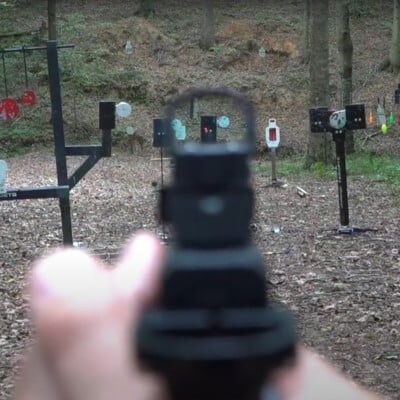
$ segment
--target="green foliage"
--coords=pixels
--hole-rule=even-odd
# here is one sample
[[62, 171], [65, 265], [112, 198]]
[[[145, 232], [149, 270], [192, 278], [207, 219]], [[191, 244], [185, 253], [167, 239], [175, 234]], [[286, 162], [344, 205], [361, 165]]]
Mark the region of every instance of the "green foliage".
[[324, 179], [325, 180], [334, 178], [336, 173], [336, 168], [331, 166], [327, 166], [325, 163], [321, 162], [315, 162], [311, 167], [311, 171], [314, 175], [320, 179]]
[[81, 93], [87, 93], [92, 91], [98, 93], [109, 85], [109, 79], [110, 75], [106, 72], [109, 69], [105, 61], [95, 55], [92, 56], [90, 61], [88, 61], [88, 56], [85, 51], [77, 49], [64, 54], [63, 60], [60, 64], [61, 68], [61, 74], [65, 83], [72, 84], [75, 90]]
[[63, 42], [69, 42], [73, 43], [82, 39], [83, 35], [88, 27], [85, 16], [81, 14], [76, 13], [70, 14], [65, 18], [58, 18], [58, 34], [60, 38], [62, 38]]
[[2, 132], [0, 136], [0, 148], [8, 150], [0, 153], [0, 158], [22, 153], [22, 149], [26, 149], [35, 144], [49, 144], [52, 140], [52, 135], [49, 129], [44, 129], [41, 127], [29, 125], [25, 123], [14, 123], [8, 127], [6, 133]]
[[217, 58], [221, 58], [224, 52], [225, 46], [226, 45], [220, 44], [215, 44], [211, 49]]
[[127, 136], [126, 131], [126, 127], [122, 126], [117, 124], [115, 129], [113, 130], [112, 139], [112, 145], [118, 145], [122, 143], [126, 140]]
[[348, 167], [350, 174], [357, 177], [378, 182], [388, 183], [400, 191], [400, 160], [397, 158], [381, 156], [375, 156], [371, 154], [368, 154], [361, 157], [349, 157]]
[[278, 172], [283, 175], [294, 175], [302, 173], [304, 173], [303, 164], [303, 162], [300, 158], [299, 160], [295, 159], [293, 160], [283, 160], [283, 162], [278, 162]]
[[[282, 160], [277, 160], [277, 172], [282, 175], [287, 176], [305, 175], [309, 175], [309, 171], [304, 169], [304, 164], [303, 160], [299, 159], [286, 159]], [[254, 172], [256, 173], [271, 174], [271, 162], [264, 162], [263, 163], [257, 164]]]
[[[362, 180], [384, 184], [389, 186], [396, 193], [400, 192], [400, 159], [398, 158], [383, 156], [376, 156], [370, 153], [358, 153], [347, 157], [347, 171], [350, 179]], [[335, 180], [337, 175], [335, 166], [327, 166], [323, 163], [314, 163], [309, 170], [304, 169], [304, 162], [300, 159], [286, 159], [278, 162], [277, 168], [278, 174], [286, 176], [309, 176], [324, 180]], [[256, 168], [256, 172], [261, 173], [271, 173], [270, 162], [259, 164]]]

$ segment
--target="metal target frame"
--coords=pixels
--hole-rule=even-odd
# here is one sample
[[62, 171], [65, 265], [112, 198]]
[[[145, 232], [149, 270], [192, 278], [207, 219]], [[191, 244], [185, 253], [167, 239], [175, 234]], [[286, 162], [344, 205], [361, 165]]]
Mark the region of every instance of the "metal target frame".
[[[58, 50], [71, 48], [75, 45], [57, 45], [57, 41], [48, 41], [44, 47], [28, 47], [5, 49], [0, 49], [2, 56], [6, 53], [32, 51], [46, 51], [47, 57], [49, 85], [51, 102], [51, 119], [53, 130], [57, 177], [57, 185], [53, 186], [12, 189], [6, 189], [5, 193], [0, 193], [0, 201], [9, 201], [53, 198], [59, 200], [62, 227], [63, 241], [64, 245], [73, 245], [70, 199], [70, 192], [102, 157], [111, 157], [112, 140], [111, 133], [115, 126], [115, 102], [103, 101], [99, 103], [99, 126], [102, 136], [102, 141], [100, 145], [66, 145], [65, 141], [63, 115]], [[67, 167], [67, 157], [87, 156], [86, 160], [69, 176]]]

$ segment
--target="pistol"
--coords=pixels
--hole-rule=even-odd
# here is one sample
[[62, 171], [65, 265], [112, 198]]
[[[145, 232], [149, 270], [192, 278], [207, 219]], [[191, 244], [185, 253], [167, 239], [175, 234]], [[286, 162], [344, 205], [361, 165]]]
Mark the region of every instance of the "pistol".
[[[250, 181], [250, 161], [256, 146], [255, 114], [252, 104], [241, 95], [225, 88], [188, 90], [166, 105], [166, 127], [169, 144], [169, 152], [174, 160], [173, 183], [161, 190], [161, 217], [171, 225], [174, 239], [170, 246], [162, 278], [162, 293], [157, 304], [145, 312], [135, 333], [136, 348], [141, 364], [165, 379], [171, 400], [251, 400], [260, 399], [269, 374], [284, 363], [294, 359], [296, 338], [293, 317], [281, 307], [270, 304], [267, 294], [266, 269], [260, 253], [252, 243], [250, 225], [253, 213], [254, 196]], [[209, 97], [230, 100], [242, 113], [245, 123], [244, 139], [221, 143], [202, 143], [190, 142], [177, 144], [171, 124], [177, 109], [187, 103]]]

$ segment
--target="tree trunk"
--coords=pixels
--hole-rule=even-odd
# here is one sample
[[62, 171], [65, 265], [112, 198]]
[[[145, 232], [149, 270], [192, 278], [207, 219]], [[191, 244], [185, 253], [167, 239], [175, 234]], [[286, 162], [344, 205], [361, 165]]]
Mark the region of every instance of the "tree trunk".
[[56, 40], [57, 38], [56, 25], [56, 0], [48, 0], [48, 36], [49, 40]]
[[203, 22], [201, 32], [200, 47], [204, 50], [208, 50], [214, 45], [215, 41], [215, 30], [214, 7], [214, 0], [203, 0]]
[[[349, 0], [337, 0], [338, 12], [337, 26], [338, 28], [338, 49], [341, 56], [342, 67], [341, 71], [342, 93], [341, 104], [342, 108], [352, 103], [352, 71], [353, 45], [350, 30], [350, 12], [349, 8], [350, 2]], [[346, 140], [345, 144], [347, 153], [354, 153], [355, 150], [354, 145], [354, 134], [351, 130], [346, 133]]]
[[148, 17], [155, 14], [154, 0], [140, 0], [140, 5], [138, 10], [135, 14], [140, 15], [147, 18]]
[[400, 71], [400, 0], [394, 0], [393, 24], [392, 31], [392, 40], [389, 58], [390, 63], [389, 68], [392, 72], [397, 73]]
[[[310, 107], [317, 107], [322, 106], [329, 107], [329, 32], [328, 28], [329, 20], [328, 9], [329, 11], [329, 0], [311, 0], [310, 51]], [[305, 165], [308, 167], [317, 162], [322, 162], [326, 164], [333, 162], [333, 147], [331, 138], [329, 133], [314, 133], [310, 131]]]
[[305, 0], [305, 10], [304, 19], [303, 40], [303, 48], [302, 61], [307, 64], [309, 63], [310, 59], [310, 30], [311, 4], [311, 0]]

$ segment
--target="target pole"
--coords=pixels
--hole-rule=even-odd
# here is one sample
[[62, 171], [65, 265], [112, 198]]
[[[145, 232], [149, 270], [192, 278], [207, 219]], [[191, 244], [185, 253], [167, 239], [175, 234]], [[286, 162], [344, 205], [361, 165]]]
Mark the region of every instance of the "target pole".
[[22, 49], [23, 61], [24, 68], [25, 86], [27, 90], [28, 88], [28, 77], [27, 68], [26, 57], [25, 48], [23, 45]]
[[[161, 146], [160, 149], [160, 162], [161, 180], [161, 190], [162, 190], [164, 186], [163, 169], [163, 146]], [[164, 219], [161, 219], [161, 223], [162, 239], [164, 242], [165, 238], [165, 230]]]
[[272, 172], [272, 183], [273, 185], [277, 185], [277, 181], [276, 166], [276, 148], [272, 148], [271, 151]]
[[163, 177], [163, 148], [161, 145], [160, 150], [160, 163], [161, 179], [161, 187], [163, 187], [163, 180], [164, 182]]
[[278, 182], [277, 175], [277, 170], [276, 166], [277, 162], [276, 157], [276, 151], [280, 143], [280, 129], [276, 122], [276, 118], [270, 118], [268, 125], [265, 130], [266, 142], [271, 154], [271, 164], [272, 180], [271, 185], [266, 186], [278, 187], [282, 187], [282, 182]]
[[338, 191], [339, 202], [340, 216], [340, 225], [339, 231], [349, 229], [349, 210], [348, 199], [347, 176], [346, 164], [345, 149], [345, 130], [335, 131], [333, 134], [333, 140], [335, 141], [337, 169]]
[[6, 97], [8, 97], [8, 89], [7, 82], [6, 71], [5, 56], [3, 51], [2, 54], [2, 61], [3, 71], [4, 85]]

